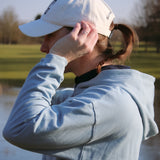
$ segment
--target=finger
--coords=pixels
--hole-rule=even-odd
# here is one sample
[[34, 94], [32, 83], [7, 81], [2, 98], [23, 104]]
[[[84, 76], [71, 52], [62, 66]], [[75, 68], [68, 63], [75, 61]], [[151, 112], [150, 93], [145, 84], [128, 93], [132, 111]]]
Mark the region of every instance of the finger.
[[96, 29], [96, 27], [93, 23], [89, 22], [85, 22], [91, 27], [89, 28]]
[[73, 29], [71, 33], [73, 36], [73, 37], [77, 37], [81, 29], [81, 24], [79, 23], [77, 23]]
[[90, 41], [91, 46], [92, 45], [91, 49], [92, 51], [97, 43], [98, 39], [98, 34], [95, 34], [94, 39], [93, 37], [92, 41]]
[[90, 46], [90, 50], [92, 51], [98, 40], [98, 34], [96, 29], [94, 29], [96, 28], [92, 29], [90, 33], [89, 33], [87, 38], [86, 41], [88, 46]]
[[88, 42], [97, 41], [98, 39], [98, 35], [97, 30], [92, 28], [92, 29], [88, 35], [87, 40]]
[[82, 21], [81, 24], [81, 31], [79, 33], [79, 38], [85, 39], [88, 35], [90, 32], [90, 28], [88, 24], [86, 22]]

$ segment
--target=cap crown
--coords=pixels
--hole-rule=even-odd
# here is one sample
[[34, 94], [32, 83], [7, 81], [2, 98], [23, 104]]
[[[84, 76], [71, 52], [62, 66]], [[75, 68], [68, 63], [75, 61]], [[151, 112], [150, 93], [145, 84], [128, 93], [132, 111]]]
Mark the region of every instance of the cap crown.
[[111, 22], [112, 22], [115, 16], [109, 6], [102, 0], [54, 0], [47, 9], [42, 17], [42, 20], [55, 25], [62, 26], [74, 27], [77, 22], [81, 22], [82, 20], [87, 21], [94, 24], [96, 26], [98, 33], [105, 34], [103, 35], [109, 36], [110, 34], [110, 30], [109, 30]]

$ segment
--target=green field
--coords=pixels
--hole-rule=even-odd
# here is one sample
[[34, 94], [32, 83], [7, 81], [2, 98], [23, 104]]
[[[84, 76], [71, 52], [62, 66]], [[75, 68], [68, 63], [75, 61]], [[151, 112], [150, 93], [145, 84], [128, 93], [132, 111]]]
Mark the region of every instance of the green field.
[[[45, 57], [45, 54], [41, 52], [40, 51], [40, 45], [0, 45], [0, 82], [9, 84], [14, 85], [21, 86], [26, 78], [29, 72], [33, 67], [35, 64], [39, 62], [41, 58]], [[73, 84], [74, 75], [70, 73], [65, 75], [65, 79], [68, 80], [64, 82], [65, 85], [69, 85]]]
[[[1, 81], [12, 80], [24, 80], [27, 76], [29, 72], [34, 65], [39, 62], [41, 58], [45, 56], [45, 54], [40, 52], [39, 47], [40, 49], [40, 45], [0, 45], [0, 79]], [[133, 68], [152, 75], [156, 77], [158, 80], [160, 77], [160, 54], [158, 54], [154, 52], [152, 54], [152, 51], [156, 51], [154, 47], [150, 48], [149, 47], [150, 53], [145, 53], [145, 48], [141, 47], [134, 53], [132, 55], [130, 59], [127, 63], [127, 65], [129, 65]], [[73, 79], [73, 74], [66, 74], [65, 77], [67, 79]]]

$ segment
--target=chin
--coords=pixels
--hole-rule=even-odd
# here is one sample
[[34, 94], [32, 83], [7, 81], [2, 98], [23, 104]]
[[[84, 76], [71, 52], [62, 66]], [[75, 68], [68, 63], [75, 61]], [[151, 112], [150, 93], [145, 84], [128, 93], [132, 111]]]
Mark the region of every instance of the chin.
[[79, 62], [80, 58], [77, 59], [72, 61], [68, 63], [66, 67], [65, 68], [65, 69], [64, 73], [68, 73], [71, 72], [75, 74], [75, 76], [77, 72], [78, 73], [79, 68], [80, 64], [79, 66], [80, 62], [80, 60]]
[[65, 68], [64, 74], [65, 73], [73, 72], [72, 71], [70, 64], [70, 62]]

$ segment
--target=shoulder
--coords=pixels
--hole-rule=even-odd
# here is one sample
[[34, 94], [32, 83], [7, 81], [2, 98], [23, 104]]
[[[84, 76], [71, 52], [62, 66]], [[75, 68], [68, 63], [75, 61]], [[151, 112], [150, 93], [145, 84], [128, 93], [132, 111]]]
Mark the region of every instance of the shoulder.
[[88, 98], [93, 104], [95, 111], [96, 111], [97, 119], [104, 121], [109, 120], [109, 121], [114, 123], [114, 122], [122, 126], [122, 124], [126, 126], [132, 125], [131, 124], [131, 123], [138, 120], [139, 121], [140, 120], [140, 116], [137, 104], [136, 103], [130, 94], [126, 90], [119, 86], [112, 86], [98, 85], [100, 86], [92, 87], [91, 87], [87, 90], [86, 91], [84, 95], [83, 95], [85, 99]]

